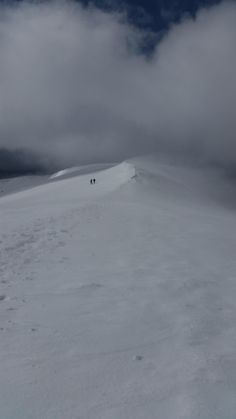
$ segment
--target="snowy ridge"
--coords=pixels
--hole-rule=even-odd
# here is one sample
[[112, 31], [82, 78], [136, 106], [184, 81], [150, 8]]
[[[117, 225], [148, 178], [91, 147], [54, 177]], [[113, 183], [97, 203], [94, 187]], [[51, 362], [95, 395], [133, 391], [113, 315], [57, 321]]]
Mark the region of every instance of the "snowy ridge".
[[[71, 205], [71, 200], [74, 202], [84, 199], [89, 200], [110, 192], [114, 190], [127, 182], [135, 176], [135, 168], [133, 164], [126, 162], [120, 164], [100, 171], [71, 177], [55, 182], [45, 184], [7, 196], [3, 196], [0, 201], [0, 206], [6, 203], [20, 201], [24, 201], [24, 207], [26, 203], [40, 206], [45, 205], [45, 203], [57, 206], [57, 208], [60, 203], [62, 206], [67, 205]], [[90, 183], [90, 179], [96, 177], [96, 186], [92, 190]]]
[[57, 178], [62, 177], [68, 174], [75, 173], [78, 169], [78, 167], [74, 167], [72, 168], [64, 169], [57, 172], [50, 176], [50, 179], [54, 179]]
[[80, 175], [92, 173], [104, 170], [112, 167], [116, 165], [114, 164], [106, 164], [103, 163], [99, 164], [92, 164], [74, 167], [61, 170], [57, 172], [50, 176], [51, 180], [64, 178], [66, 177], [70, 177], [71, 175], [75, 176], [76, 175]]
[[[236, 334], [236, 262], [235, 258], [236, 234], [235, 183], [218, 173], [209, 170], [163, 164], [154, 159], [138, 158], [103, 170], [53, 182], [0, 199], [0, 393], [1, 419], [174, 419], [235, 419], [236, 405], [236, 356], [235, 352]], [[97, 179], [96, 185], [90, 185], [90, 177]]]

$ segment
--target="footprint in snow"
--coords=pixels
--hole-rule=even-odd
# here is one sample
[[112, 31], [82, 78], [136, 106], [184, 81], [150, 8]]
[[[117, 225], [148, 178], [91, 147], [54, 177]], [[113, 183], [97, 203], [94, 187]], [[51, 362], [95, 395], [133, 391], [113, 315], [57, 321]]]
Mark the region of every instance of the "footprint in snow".
[[33, 280], [33, 277], [31, 276], [26, 276], [24, 279], [24, 280], [31, 281]]
[[137, 356], [134, 356], [133, 360], [136, 361], [142, 361], [143, 360], [143, 356], [139, 355], [135, 355]]
[[98, 289], [102, 287], [102, 284], [96, 283], [91, 283], [89, 284], [81, 284], [79, 287], [79, 289], [84, 289], [82, 290], [91, 289]]

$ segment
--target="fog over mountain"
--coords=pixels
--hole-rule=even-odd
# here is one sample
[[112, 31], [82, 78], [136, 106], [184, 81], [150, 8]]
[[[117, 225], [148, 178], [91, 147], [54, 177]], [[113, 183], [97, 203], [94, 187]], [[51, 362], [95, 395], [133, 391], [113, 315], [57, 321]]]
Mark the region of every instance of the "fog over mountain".
[[[179, 24], [174, 24], [162, 39], [158, 41], [152, 55], [144, 53], [150, 36], [153, 42], [153, 33], [143, 32], [130, 24], [124, 14], [103, 12], [94, 7], [85, 8], [73, 2], [59, 1], [39, 4], [22, 3], [14, 6], [1, 6], [0, 17], [0, 147], [0, 162], [5, 171], [21, 171], [52, 167], [61, 167], [90, 162], [114, 161], [139, 154], [158, 152], [188, 156], [226, 166], [233, 166], [236, 160], [236, 43], [236, 4], [232, 2], [223, 2], [219, 5], [200, 10], [195, 19], [186, 16]], [[24, 158], [17, 158], [23, 152]]]

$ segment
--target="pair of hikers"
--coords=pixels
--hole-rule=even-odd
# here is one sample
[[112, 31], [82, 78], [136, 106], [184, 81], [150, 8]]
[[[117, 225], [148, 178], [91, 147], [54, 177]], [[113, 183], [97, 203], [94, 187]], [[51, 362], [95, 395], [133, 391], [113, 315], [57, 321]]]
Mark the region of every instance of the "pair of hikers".
[[90, 184], [95, 184], [96, 183], [96, 179], [91, 179], [90, 182]]

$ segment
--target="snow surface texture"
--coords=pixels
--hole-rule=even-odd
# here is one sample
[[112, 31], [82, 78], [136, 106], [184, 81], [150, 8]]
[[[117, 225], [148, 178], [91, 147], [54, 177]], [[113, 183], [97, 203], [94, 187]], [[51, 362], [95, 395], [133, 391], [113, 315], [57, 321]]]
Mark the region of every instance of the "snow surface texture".
[[[194, 169], [174, 165], [158, 164], [155, 160], [142, 158], [95, 173], [86, 174], [39, 186], [29, 190], [0, 198], [0, 237], [1, 243], [0, 266], [0, 419], [203, 419], [236, 419], [236, 260], [235, 256], [236, 236], [235, 188], [232, 182], [212, 170]], [[91, 177], [96, 177], [97, 183], [91, 186], [89, 182]]]
[[71, 175], [77, 175], [86, 174], [103, 170], [106, 168], [109, 168], [115, 165], [109, 164], [105, 164], [101, 163], [99, 164], [92, 164], [84, 166], [77, 167], [73, 167], [68, 169], [61, 170], [58, 172], [52, 175], [51, 175], [50, 179], [52, 180], [71, 177]]
[[48, 176], [46, 175], [33, 175], [29, 176], [24, 176], [5, 178], [0, 178], [0, 197], [9, 194], [13, 193], [18, 192], [25, 189], [34, 187], [44, 183], [48, 181]]

